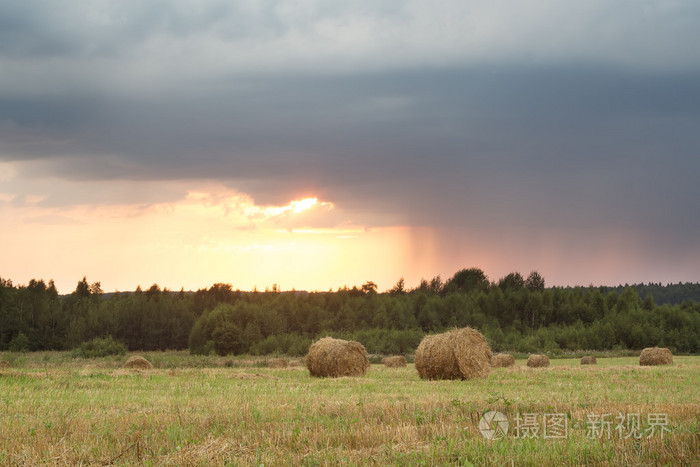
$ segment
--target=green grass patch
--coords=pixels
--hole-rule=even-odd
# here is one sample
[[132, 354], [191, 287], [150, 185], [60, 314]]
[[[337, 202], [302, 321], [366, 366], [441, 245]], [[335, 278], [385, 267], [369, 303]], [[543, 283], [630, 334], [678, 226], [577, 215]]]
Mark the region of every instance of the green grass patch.
[[[267, 369], [262, 358], [193, 357], [183, 352], [143, 353], [157, 368], [151, 371], [122, 370], [120, 358], [74, 359], [61, 354], [28, 355], [22, 365], [0, 370], [0, 456], [3, 465], [70, 464], [238, 465], [265, 464], [325, 465], [374, 463], [405, 465], [582, 465], [608, 464], [612, 465], [689, 464], [700, 457], [697, 389], [700, 385], [700, 357], [674, 357], [674, 365], [663, 367], [639, 367], [636, 357], [598, 358], [598, 365], [582, 367], [577, 359], [556, 359], [548, 369], [529, 369], [521, 358], [513, 368], [494, 369], [488, 378], [469, 381], [421, 381], [412, 365], [396, 369], [374, 364], [365, 378], [312, 379], [305, 368]], [[491, 410], [503, 413], [510, 425], [503, 439], [487, 440], [479, 430], [481, 417]], [[624, 438], [615, 430], [617, 417], [640, 419], [639, 432], [646, 430], [663, 414], [663, 429], [646, 436]], [[542, 433], [547, 413], [566, 417], [566, 437], [545, 439]], [[539, 437], [518, 438], [515, 427], [525, 415], [539, 423]], [[611, 421], [611, 437], [591, 429], [591, 417]]]

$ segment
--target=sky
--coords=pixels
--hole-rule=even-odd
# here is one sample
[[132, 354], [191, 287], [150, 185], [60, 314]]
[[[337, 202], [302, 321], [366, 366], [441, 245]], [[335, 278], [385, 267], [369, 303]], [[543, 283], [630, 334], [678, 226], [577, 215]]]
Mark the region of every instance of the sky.
[[409, 287], [438, 275], [446, 279], [462, 268], [479, 267], [494, 281], [511, 272], [539, 271], [548, 285], [612, 285], [646, 282], [700, 282], [700, 27], [700, 3], [695, 0], [590, 0], [585, 2], [478, 0], [363, 0], [340, 2], [313, 0], [98, 0], [92, 1], [0, 0], [0, 277], [21, 284], [34, 279], [54, 280], [60, 293], [70, 293], [83, 276], [109, 291], [151, 286], [195, 290], [223, 281], [243, 290], [268, 288], [322, 290], [373, 281], [384, 291], [403, 277]]

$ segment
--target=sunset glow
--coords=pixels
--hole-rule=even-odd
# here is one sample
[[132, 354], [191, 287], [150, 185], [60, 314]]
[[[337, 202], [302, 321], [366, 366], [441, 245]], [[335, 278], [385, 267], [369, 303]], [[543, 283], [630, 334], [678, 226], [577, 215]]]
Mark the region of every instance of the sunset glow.
[[[539, 271], [550, 285], [578, 285], [700, 281], [700, 217], [697, 213], [700, 127], [700, 56], [690, 0], [639, 8], [629, 1], [606, 5], [590, 1], [571, 7], [515, 3], [504, 10], [484, 1], [447, 3], [438, 8], [419, 2], [345, 4], [310, 1], [301, 6], [202, 0], [196, 3], [103, 2], [91, 9], [73, 1], [59, 5], [22, 2], [3, 11], [3, 46], [0, 51], [0, 277], [22, 284], [34, 278], [54, 279], [61, 292], [70, 292], [84, 275], [107, 290], [129, 290], [155, 283], [171, 289], [197, 289], [221, 281], [242, 289], [272, 286], [323, 290], [373, 281], [384, 291], [403, 277], [409, 287], [439, 274], [445, 280], [461, 268], [480, 267], [493, 282], [509, 273]], [[71, 28], [51, 27], [70, 17]]]
[[[50, 183], [42, 187], [49, 195], [22, 195], [7, 193], [0, 199], [0, 212], [4, 220], [13, 224], [14, 228], [0, 230], [0, 243], [18, 247], [2, 251], [6, 264], [14, 264], [11, 278], [19, 283], [35, 277], [34, 269], [41, 263], [47, 280], [52, 277], [62, 292], [72, 291], [76, 279], [86, 275], [102, 283], [105, 290], [131, 290], [154, 283], [176, 290], [202, 288], [223, 281], [245, 290], [262, 289], [276, 283], [287, 289], [325, 290], [374, 280], [389, 286], [410, 266], [401, 255], [408, 247], [407, 228], [385, 227], [373, 229], [344, 220], [339, 221], [333, 203], [313, 197], [292, 200], [284, 206], [257, 205], [249, 195], [217, 185], [203, 183], [187, 189], [179, 199], [147, 204], [116, 203], [99, 207], [87, 199], [81, 204], [62, 207], [41, 205], [42, 198], [52, 195]], [[178, 192], [180, 188], [169, 183], [150, 183], [149, 191]], [[367, 264], [384, 264], [380, 272], [368, 273]], [[90, 190], [96, 187], [71, 184], [71, 190]], [[102, 183], [100, 189], [111, 190], [110, 184]], [[24, 199], [20, 205], [11, 202], [18, 197]]]

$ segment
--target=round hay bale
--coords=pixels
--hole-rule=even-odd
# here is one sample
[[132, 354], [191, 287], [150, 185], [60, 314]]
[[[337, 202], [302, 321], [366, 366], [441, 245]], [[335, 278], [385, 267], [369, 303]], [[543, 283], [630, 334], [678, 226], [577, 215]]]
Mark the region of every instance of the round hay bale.
[[513, 356], [509, 354], [497, 354], [492, 357], [491, 362], [491, 366], [498, 368], [503, 368], [513, 366], [515, 362], [515, 360]]
[[274, 358], [269, 360], [268, 361], [268, 367], [271, 368], [286, 368], [288, 367], [288, 363], [286, 359], [280, 358]]
[[545, 355], [532, 354], [528, 357], [527, 364], [528, 367], [548, 367], [550, 364], [549, 358]]
[[8, 361], [4, 360], [0, 360], [0, 368], [7, 368], [11, 366], [11, 365]]
[[651, 366], [673, 364], [673, 357], [671, 351], [666, 348], [653, 347], [643, 349], [640, 355], [640, 366]]
[[382, 362], [387, 368], [392, 368], [407, 367], [407, 362], [405, 356], [391, 356], [389, 357], [383, 357]]
[[324, 337], [311, 345], [305, 359], [307, 368], [309, 369], [311, 376], [324, 377], [361, 376], [365, 375], [370, 366], [368, 355], [364, 346], [358, 342], [354, 341], [349, 341], [328, 337]]
[[132, 356], [125, 362], [124, 367], [125, 368], [137, 369], [144, 370], [153, 369], [153, 365], [149, 361], [143, 357], [139, 356]]
[[490, 362], [492, 355], [490, 348], [483, 335], [470, 327], [456, 329], [445, 333], [425, 336], [417, 348], [415, 355], [415, 366], [420, 378], [433, 380], [444, 379], [468, 379], [488, 376], [490, 369]]
[[597, 364], [597, 360], [595, 356], [585, 356], [581, 358], [580, 364], [583, 365], [595, 365]]

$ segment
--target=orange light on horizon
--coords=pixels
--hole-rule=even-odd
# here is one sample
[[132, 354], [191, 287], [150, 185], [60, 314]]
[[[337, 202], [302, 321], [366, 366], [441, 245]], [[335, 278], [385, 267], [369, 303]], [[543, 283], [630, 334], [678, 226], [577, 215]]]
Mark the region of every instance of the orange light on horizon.
[[[291, 200], [283, 205], [257, 205], [249, 194], [218, 185], [202, 183], [182, 187], [185, 194], [164, 202], [143, 205], [128, 202], [97, 206], [89, 203], [47, 208], [36, 201], [40, 193], [25, 196], [23, 205], [12, 204], [13, 193], [0, 197], [0, 215], [15, 228], [0, 232], [0, 249], [6, 266], [2, 275], [20, 282], [45, 277], [54, 279], [61, 292], [70, 292], [79, 278], [85, 276], [101, 282], [105, 290], [128, 290], [154, 283], [176, 290], [182, 287], [192, 291], [222, 281], [234, 284], [244, 290], [279, 283], [299, 289], [321, 290], [372, 280], [379, 284], [391, 283], [406, 270], [402, 252], [406, 249], [404, 229], [391, 227], [369, 229], [354, 214], [337, 210], [333, 203], [312, 195]], [[152, 182], [147, 185], [150, 190], [176, 192], [180, 185], [169, 182]], [[50, 244], [41, 240], [48, 237], [53, 240]]]

